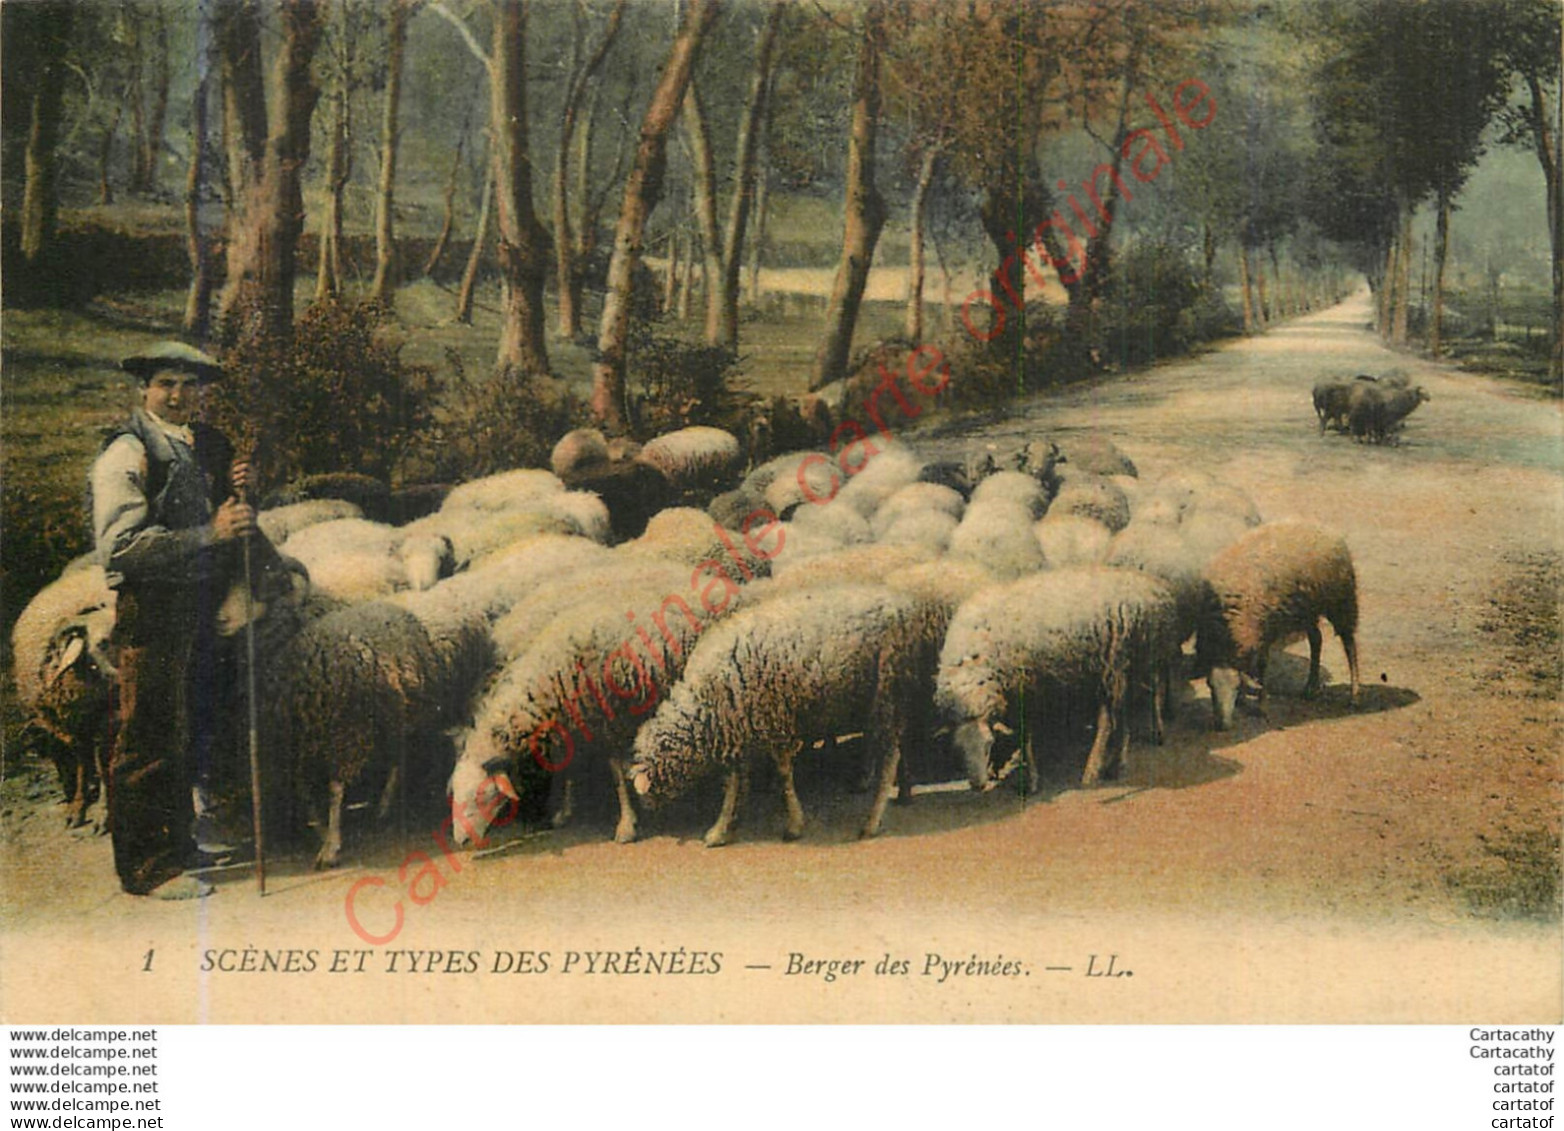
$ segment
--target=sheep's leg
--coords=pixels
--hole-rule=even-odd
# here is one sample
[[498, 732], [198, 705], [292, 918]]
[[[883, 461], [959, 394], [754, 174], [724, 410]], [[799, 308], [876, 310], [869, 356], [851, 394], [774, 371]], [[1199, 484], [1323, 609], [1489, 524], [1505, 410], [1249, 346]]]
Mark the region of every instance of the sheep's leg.
[[551, 818], [551, 824], [553, 828], [558, 829], [566, 827], [573, 818], [574, 812], [575, 788], [575, 782], [573, 777], [565, 776], [559, 784], [560, 794], [560, 802]]
[[1359, 665], [1354, 632], [1341, 633], [1338, 628], [1338, 633], [1340, 637], [1349, 663], [1350, 685], [1349, 702], [1354, 706], [1358, 705], [1360, 688]]
[[316, 869], [332, 868], [337, 865], [342, 845], [342, 815], [345, 798], [345, 784], [334, 779], [330, 784], [330, 799], [326, 828], [321, 847], [316, 857], [315, 864]]
[[1320, 690], [1320, 666], [1322, 646], [1322, 635], [1317, 621], [1306, 630], [1310, 649], [1310, 665], [1308, 678], [1303, 693], [1305, 699], [1315, 698]]
[[1154, 742], [1158, 745], [1164, 744], [1166, 735], [1165, 710], [1168, 697], [1169, 680], [1167, 675], [1168, 665], [1162, 663], [1157, 665], [1152, 674], [1152, 734]]
[[78, 757], [74, 766], [74, 771], [66, 813], [66, 828], [73, 829], [85, 825], [86, 789], [86, 764], [84, 759]]
[[1098, 785], [1104, 773], [1108, 742], [1112, 729], [1112, 714], [1108, 700], [1105, 696], [1099, 705], [1097, 718], [1096, 733], [1089, 753], [1082, 779], [1083, 786]]
[[1262, 719], [1267, 718], [1268, 696], [1267, 670], [1269, 648], [1261, 647], [1256, 664], [1256, 682], [1258, 686], [1257, 697], [1257, 712]]
[[885, 810], [892, 796], [896, 791], [897, 782], [903, 766], [902, 739], [899, 726], [893, 721], [886, 731], [889, 748], [885, 755], [881, 768], [880, 782], [875, 801], [861, 835], [867, 838], [879, 834]]
[[716, 821], [704, 836], [705, 847], [719, 847], [729, 843], [740, 796], [742, 771], [740, 767], [734, 767], [726, 777], [722, 806]]
[[777, 752], [774, 759], [782, 779], [783, 795], [786, 808], [786, 822], [782, 839], [792, 841], [801, 837], [805, 820], [804, 813], [796, 791], [793, 770], [793, 764], [799, 749], [798, 745], [792, 744]]
[[622, 844], [634, 842], [637, 838], [637, 825], [635, 813], [627, 784], [625, 760], [619, 758], [609, 758], [609, 768], [612, 775], [619, 804], [619, 819], [615, 834], [615, 841]]
[[377, 821], [385, 821], [390, 815], [395, 799], [400, 777], [400, 766], [394, 764], [389, 772], [377, 806]]
[[1036, 739], [1037, 729], [1036, 720], [1031, 720], [1027, 726], [1023, 746], [1023, 763], [1025, 774], [1025, 787], [1028, 795], [1036, 795], [1041, 789], [1041, 778]]

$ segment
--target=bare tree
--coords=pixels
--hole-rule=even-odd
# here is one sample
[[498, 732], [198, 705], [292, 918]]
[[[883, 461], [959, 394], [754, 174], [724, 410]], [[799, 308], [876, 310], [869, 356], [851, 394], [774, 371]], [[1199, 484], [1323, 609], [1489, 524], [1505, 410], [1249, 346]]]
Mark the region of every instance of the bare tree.
[[667, 135], [678, 114], [703, 39], [720, 10], [720, 0], [689, 0], [667, 61], [643, 120], [636, 156], [626, 183], [609, 270], [598, 343], [598, 359], [594, 367], [592, 409], [597, 419], [616, 432], [625, 426], [625, 384], [632, 281], [640, 261], [646, 220], [662, 195], [666, 164]]
[[387, 304], [391, 303], [397, 274], [397, 255], [394, 231], [395, 185], [399, 143], [399, 113], [408, 24], [415, 9], [414, 0], [392, 0], [388, 11], [386, 82], [381, 135], [381, 162], [375, 202], [376, 269], [370, 289], [373, 300]]
[[854, 84], [845, 193], [843, 248], [827, 313], [825, 335], [815, 360], [809, 388], [817, 389], [845, 376], [855, 325], [877, 241], [886, 217], [886, 206], [876, 187], [873, 168], [880, 113], [880, 59], [884, 43], [885, 5], [879, 0], [873, 0], [864, 8]]

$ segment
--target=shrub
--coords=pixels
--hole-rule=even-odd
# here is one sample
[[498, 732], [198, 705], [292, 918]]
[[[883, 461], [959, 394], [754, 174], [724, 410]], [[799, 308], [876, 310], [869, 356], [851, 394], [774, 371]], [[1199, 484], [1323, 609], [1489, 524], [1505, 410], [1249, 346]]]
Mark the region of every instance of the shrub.
[[547, 466], [552, 447], [561, 435], [589, 421], [587, 407], [561, 381], [531, 375], [513, 367], [500, 368], [483, 381], [468, 376], [457, 351], [447, 350], [447, 358], [453, 372], [443, 403], [423, 438], [426, 442], [415, 467], [416, 478], [440, 481], [461, 481], [516, 467]]
[[628, 346], [628, 382], [634, 407], [633, 429], [642, 439], [691, 425], [711, 425], [742, 433], [753, 410], [751, 394], [734, 380], [738, 357], [725, 347], [694, 344], [672, 337], [656, 334], [646, 322], [633, 321]]
[[378, 306], [330, 302], [311, 305], [297, 322], [292, 343], [241, 341], [224, 358], [228, 378], [216, 387], [208, 403], [207, 418], [230, 435], [242, 447], [253, 447], [257, 476], [264, 487], [275, 487], [305, 475], [350, 471], [388, 482], [417, 436], [430, 424], [438, 385], [430, 368], [405, 364], [400, 357], [401, 344], [388, 332], [386, 311]]
[[1093, 326], [1091, 343], [1103, 361], [1125, 365], [1143, 363], [1184, 352], [1195, 339], [1184, 313], [1195, 307], [1203, 292], [1197, 271], [1178, 247], [1160, 243], [1138, 243], [1125, 247], [1113, 264]]

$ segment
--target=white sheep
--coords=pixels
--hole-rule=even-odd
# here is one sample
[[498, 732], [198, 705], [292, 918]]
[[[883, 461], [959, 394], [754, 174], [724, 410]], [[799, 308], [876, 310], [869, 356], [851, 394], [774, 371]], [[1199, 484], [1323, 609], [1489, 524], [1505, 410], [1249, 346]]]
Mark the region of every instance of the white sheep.
[[982, 480], [973, 490], [970, 501], [972, 506], [979, 506], [990, 502], [1005, 501], [1019, 504], [1029, 510], [1032, 521], [1040, 518], [1048, 508], [1048, 495], [1038, 481], [1028, 474], [1016, 471], [998, 471]]
[[691, 426], [655, 437], [642, 446], [635, 459], [659, 470], [677, 490], [711, 488], [724, 483], [742, 464], [741, 446], [736, 436], [722, 429], [706, 426]]
[[959, 524], [957, 519], [945, 511], [907, 511], [879, 533], [877, 540], [884, 544], [908, 544], [922, 546], [935, 554], [942, 554], [948, 549], [953, 535]]
[[316, 499], [263, 510], [257, 516], [257, 524], [267, 539], [275, 545], [280, 545], [294, 534], [306, 528], [337, 519], [364, 517], [361, 508], [349, 501], [333, 499]]
[[743, 581], [769, 575], [771, 558], [779, 552], [777, 534], [768, 515], [751, 515], [749, 532], [721, 527], [707, 512], [685, 507], [673, 507], [661, 511], [650, 519], [643, 535], [619, 547], [622, 553], [680, 562], [691, 567], [713, 559], [726, 565], [731, 562]]
[[440, 509], [447, 511], [468, 510], [503, 510], [526, 506], [532, 501], [565, 490], [563, 482], [549, 471], [538, 469], [517, 469], [496, 474], [458, 485], [447, 496]]
[[796, 509], [791, 520], [795, 528], [808, 531], [814, 531], [844, 546], [872, 541], [873, 535], [869, 522], [858, 508], [848, 501], [845, 490], [837, 499], [825, 504], [807, 504]]
[[917, 482], [923, 465], [921, 460], [903, 445], [880, 437], [873, 437], [875, 452], [859, 467], [856, 462], [857, 452], [847, 468], [853, 473], [846, 477], [837, 501], [853, 508], [866, 519], [872, 516], [884, 502], [901, 489]]
[[625, 843], [636, 837], [636, 818], [623, 776], [628, 750], [638, 724], [674, 683], [702, 632], [724, 613], [683, 599], [688, 584], [682, 568], [668, 563], [646, 581], [620, 586], [600, 600], [574, 604], [553, 618], [524, 652], [506, 666], [485, 696], [451, 777], [449, 791], [453, 813], [458, 819], [457, 842], [482, 841], [495, 818], [496, 794], [521, 801], [521, 788], [547, 780], [539, 772], [559, 773], [574, 765], [606, 761], [621, 805], [615, 839]]
[[[1096, 707], [1096, 734], [1081, 780], [1093, 785], [1124, 760], [1129, 736], [1124, 710], [1131, 685], [1148, 682], [1153, 691], [1153, 726], [1160, 740], [1164, 674], [1173, 652], [1174, 599], [1165, 584], [1145, 573], [1102, 567], [1053, 570], [980, 591], [959, 608], [945, 638], [936, 685], [936, 705], [955, 728], [954, 739], [974, 789], [990, 789], [994, 727], [1022, 693], [1034, 707], [1055, 691], [1085, 692]], [[1038, 787], [1037, 725], [1030, 725], [1024, 757], [1030, 789]], [[1109, 741], [1117, 733], [1119, 748], [1110, 754]]]
[[347, 601], [369, 600], [386, 596], [407, 586], [406, 567], [396, 549], [408, 530], [359, 518], [342, 518], [310, 526], [295, 533], [279, 548], [281, 553], [299, 562], [307, 569], [311, 584], [316, 590]]
[[975, 501], [969, 505], [960, 523], [952, 535], [947, 553], [954, 558], [968, 558], [981, 563], [1002, 578], [1014, 578], [1043, 569], [1047, 561], [1033, 532], [1034, 514], [1024, 502], [1004, 498], [985, 502]]
[[1241, 685], [1250, 684], [1258, 693], [1261, 712], [1265, 709], [1267, 656], [1272, 647], [1302, 634], [1310, 644], [1310, 669], [1303, 695], [1310, 698], [1320, 690], [1321, 617], [1328, 621], [1341, 640], [1350, 668], [1350, 703], [1358, 703], [1359, 669], [1356, 641], [1358, 602], [1355, 572], [1349, 548], [1340, 536], [1300, 522], [1278, 522], [1256, 527], [1215, 557], [1205, 571], [1212, 596], [1200, 622], [1196, 651], [1198, 668], [1208, 676], [1216, 730], [1228, 729]]
[[1047, 509], [1051, 515], [1077, 514], [1095, 519], [1116, 533], [1128, 525], [1131, 515], [1129, 502], [1124, 492], [1105, 476], [1078, 472], [1061, 475], [1061, 486]]
[[886, 499], [872, 517], [871, 525], [876, 539], [906, 514], [929, 512], [944, 513], [959, 521], [965, 511], [965, 501], [959, 492], [941, 484], [918, 482], [901, 488]]
[[636, 793], [652, 806], [673, 800], [714, 771], [726, 774], [722, 811], [704, 838], [709, 847], [728, 843], [748, 757], [770, 754], [780, 771], [787, 812], [784, 839], [800, 837], [805, 817], [793, 783], [793, 761], [809, 741], [863, 730], [881, 765], [879, 787], [862, 835], [877, 834], [897, 778], [903, 740], [904, 711], [918, 687], [917, 661], [922, 652], [915, 601], [882, 587], [850, 585], [785, 595], [740, 611], [705, 634], [690, 657], [680, 680], [634, 738], [635, 761], [630, 771]]
[[107, 611], [112, 626], [117, 594], [108, 585], [106, 573], [101, 565], [88, 564], [65, 573], [38, 592], [24, 608], [12, 627], [11, 642], [14, 683], [19, 702], [28, 709], [37, 702], [44, 689], [50, 658], [57, 639], [68, 626], [96, 613]]
[[1033, 530], [1049, 567], [1083, 566], [1101, 563], [1106, 557], [1113, 533], [1098, 520], [1084, 515], [1049, 513], [1034, 525]]

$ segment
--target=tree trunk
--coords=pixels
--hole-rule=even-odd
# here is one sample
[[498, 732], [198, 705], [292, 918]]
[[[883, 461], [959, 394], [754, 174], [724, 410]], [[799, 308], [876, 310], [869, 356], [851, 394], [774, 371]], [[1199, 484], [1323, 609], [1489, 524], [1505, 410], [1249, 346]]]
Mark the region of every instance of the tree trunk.
[[669, 231], [667, 265], [664, 281], [661, 307], [665, 314], [674, 310], [678, 290], [680, 261], [679, 250], [680, 244], [679, 233], [676, 228]]
[[146, 157], [147, 152], [146, 137], [145, 96], [143, 77], [146, 62], [142, 18], [138, 8], [128, 1], [122, 3], [119, 25], [128, 62], [124, 100], [130, 112], [128, 155], [129, 167], [126, 189], [133, 194], [143, 192], [147, 182]]
[[430, 253], [424, 265], [422, 274], [427, 277], [432, 276], [448, 247], [454, 229], [455, 215], [455, 199], [459, 186], [460, 176], [467, 139], [467, 131], [465, 127], [453, 154], [451, 168], [443, 194], [442, 225]]
[[477, 278], [492, 223], [494, 181], [492, 156], [486, 156], [483, 167], [486, 172], [482, 192], [473, 244], [460, 282], [454, 318], [457, 322], [463, 324], [471, 324]]
[[767, 112], [775, 41], [785, 5], [779, 0], [770, 7], [760, 31], [750, 91], [738, 134], [733, 194], [730, 202], [726, 241], [721, 254], [722, 273], [718, 285], [716, 342], [736, 353], [739, 343], [739, 298], [746, 230], [755, 201], [758, 153], [763, 126]]
[[610, 265], [598, 341], [598, 359], [594, 366], [593, 413], [599, 421], [616, 432], [625, 426], [626, 353], [633, 279], [640, 260], [646, 220], [661, 196], [666, 168], [666, 141], [690, 80], [703, 37], [718, 14], [721, 0], [689, 0], [669, 57], [647, 109], [634, 162], [626, 182]]
[[389, 11], [386, 84], [381, 133], [381, 162], [375, 202], [376, 268], [370, 289], [371, 299], [387, 306], [392, 305], [397, 275], [397, 251], [395, 243], [394, 222], [396, 168], [399, 146], [399, 108], [406, 47], [407, 27], [411, 12], [410, 0], [392, 0]]
[[[562, 108], [554, 180], [553, 211], [555, 264], [558, 290], [558, 328], [563, 337], [573, 340], [582, 336], [582, 266], [577, 257], [578, 244], [571, 230], [567, 189], [570, 152], [582, 105], [592, 79], [601, 67], [622, 21], [627, 0], [618, 0], [610, 13], [602, 36], [593, 50], [582, 63], [585, 34], [584, 21], [579, 8], [576, 12], [576, 24], [569, 84]], [[583, 134], [584, 161], [590, 161], [590, 132]]]
[[25, 5], [22, 10], [30, 24], [27, 41], [41, 53], [37, 81], [31, 93], [30, 123], [24, 160], [25, 180], [21, 224], [21, 248], [25, 260], [31, 267], [45, 264], [55, 239], [58, 208], [56, 147], [59, 139], [66, 68], [65, 57], [69, 45], [73, 5], [66, 3], [38, 3]]
[[1259, 259], [1257, 263], [1253, 264], [1252, 275], [1254, 279], [1257, 293], [1257, 299], [1256, 308], [1262, 327], [1270, 324], [1274, 319], [1275, 315], [1268, 292], [1266, 276], [1263, 259]]
[[[321, 10], [315, 0], [282, 0], [278, 6], [282, 39], [271, 76], [271, 104], [277, 112], [270, 116], [257, 175], [242, 187], [236, 185], [237, 223], [230, 223], [226, 279], [220, 303], [220, 316], [227, 336], [254, 334], [267, 341], [286, 341], [292, 334], [294, 255], [304, 221], [300, 174], [309, 154], [311, 117], [320, 93], [311, 76], [311, 64], [321, 33]], [[258, 24], [241, 20], [256, 32], [247, 44], [242, 37], [223, 36], [225, 51], [241, 47], [259, 54]], [[253, 16], [253, 7], [244, 4], [235, 6]], [[263, 124], [269, 116], [263, 106], [258, 113]]]
[[721, 298], [717, 282], [724, 274], [722, 258], [723, 244], [717, 218], [714, 162], [697, 85], [693, 79], [685, 91], [682, 118], [692, 157], [691, 175], [695, 210], [703, 253], [702, 272], [706, 303], [704, 339], [709, 346], [719, 344], [721, 328]]
[[1554, 106], [1548, 106], [1547, 89], [1538, 73], [1527, 73], [1524, 78], [1531, 101], [1528, 113], [1531, 120], [1534, 147], [1543, 171], [1547, 196], [1546, 209], [1550, 239], [1553, 311], [1550, 379], [1555, 385], [1564, 382], [1564, 186], [1560, 183], [1564, 170], [1564, 91], [1560, 91]]
[[681, 322], [688, 322], [690, 318], [694, 285], [695, 268], [699, 253], [700, 239], [692, 236], [687, 242], [686, 247], [687, 255], [682, 267], [675, 305], [676, 319]]
[[192, 101], [190, 155], [185, 190], [185, 214], [187, 234], [187, 250], [191, 273], [183, 324], [186, 334], [199, 341], [207, 337], [210, 321], [213, 279], [211, 246], [202, 223], [201, 210], [206, 180], [205, 166], [212, 63], [210, 44], [211, 31], [206, 10], [202, 7], [197, 9], [197, 82]]
[[1398, 254], [1396, 264], [1396, 283], [1393, 295], [1391, 342], [1396, 345], [1406, 345], [1408, 332], [1408, 314], [1410, 295], [1410, 270], [1412, 239], [1412, 206], [1404, 204], [1401, 211], [1400, 232], [1398, 239]]
[[1238, 249], [1238, 258], [1239, 280], [1242, 299], [1242, 328], [1245, 335], [1255, 333], [1256, 323], [1251, 295], [1249, 260], [1248, 249], [1240, 242]]
[[529, 146], [525, 54], [528, 7], [524, 0], [500, 0], [495, 11], [491, 85], [491, 128], [493, 136], [499, 261], [502, 283], [502, 326], [496, 364], [535, 374], [547, 373], [549, 365], [545, 337], [544, 289], [549, 259], [549, 237], [537, 219], [533, 203], [532, 164]]
[[[327, 191], [325, 213], [321, 224], [315, 297], [316, 302], [327, 301], [340, 295], [343, 287], [342, 253], [344, 221], [344, 195], [352, 168], [350, 68], [352, 64], [351, 55], [341, 58], [333, 86], [331, 117], [325, 181]], [[343, 52], [350, 50], [344, 41]]]
[[1435, 356], [1441, 355], [1443, 348], [1443, 327], [1444, 283], [1449, 241], [1449, 223], [1452, 206], [1451, 193], [1447, 187], [1440, 187], [1438, 201], [1432, 307], [1429, 334], [1429, 352]]
[[923, 153], [912, 201], [909, 240], [909, 266], [906, 317], [906, 335], [913, 344], [921, 343], [924, 330], [923, 292], [926, 273], [924, 243], [925, 209], [928, 194], [933, 181], [939, 150], [931, 145]]
[[769, 173], [762, 167], [758, 177], [755, 210], [756, 216], [754, 237], [749, 243], [747, 292], [749, 305], [758, 306], [762, 294], [761, 285], [762, 256], [767, 232], [767, 222], [769, 214]]
[[124, 100], [120, 99], [115, 102], [111, 118], [104, 132], [99, 151], [99, 177], [98, 200], [100, 205], [106, 206], [113, 203], [113, 191], [111, 181], [111, 166], [113, 143], [123, 116]]
[[134, 191], [150, 195], [157, 191], [159, 166], [171, 84], [171, 68], [167, 16], [162, 5], [152, 5], [155, 41], [150, 109], [141, 138], [142, 152], [139, 165], [142, 176]]
[[1398, 246], [1398, 232], [1392, 232], [1387, 245], [1385, 262], [1378, 299], [1378, 329], [1381, 336], [1388, 339], [1391, 333], [1391, 321], [1399, 251]]
[[1214, 273], [1214, 265], [1218, 247], [1218, 243], [1213, 226], [1207, 222], [1203, 227], [1203, 239], [1202, 243], [1203, 251], [1203, 287], [1207, 293], [1213, 292], [1215, 286]]
[[808, 386], [813, 391], [845, 376], [856, 322], [876, 244], [885, 219], [885, 204], [876, 188], [874, 174], [875, 147], [880, 115], [880, 57], [883, 49], [885, 8], [881, 0], [872, 0], [863, 10], [863, 23], [855, 76], [845, 184], [843, 250], [827, 312], [825, 332]]

